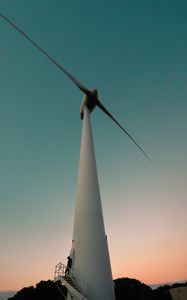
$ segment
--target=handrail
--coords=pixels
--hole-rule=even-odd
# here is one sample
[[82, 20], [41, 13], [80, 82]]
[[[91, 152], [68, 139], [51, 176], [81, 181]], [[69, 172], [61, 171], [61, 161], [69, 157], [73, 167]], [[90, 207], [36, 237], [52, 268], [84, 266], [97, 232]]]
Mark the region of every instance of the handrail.
[[61, 294], [64, 298], [66, 300], [66, 297], [60, 288], [57, 283], [55, 284], [57, 288]]
[[[63, 278], [63, 277], [68, 275], [78, 286], [79, 284], [76, 280], [73, 273], [72, 269], [69, 268], [65, 265], [60, 262], [55, 266], [55, 270], [54, 279], [55, 281], [64, 279]], [[100, 300], [109, 300], [111, 299], [102, 294], [103, 293], [99, 291], [95, 288], [91, 287], [87, 281], [86, 280], [82, 280], [82, 285], [78, 287], [82, 288], [81, 289], [81, 293], [84, 294], [91, 294], [95, 299]]]
[[72, 270], [68, 267], [60, 262], [61, 263], [58, 263], [55, 267], [54, 281], [55, 279], [56, 281], [59, 277], [59, 279], [64, 276], [69, 275], [73, 280], [73, 275], [72, 277], [73, 273]]

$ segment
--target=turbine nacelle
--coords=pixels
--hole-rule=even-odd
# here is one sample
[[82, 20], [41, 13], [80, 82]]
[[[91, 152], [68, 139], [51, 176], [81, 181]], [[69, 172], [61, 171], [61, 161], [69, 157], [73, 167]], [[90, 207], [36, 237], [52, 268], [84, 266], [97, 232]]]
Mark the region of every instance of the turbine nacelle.
[[84, 116], [84, 110], [85, 106], [87, 107], [90, 113], [93, 111], [97, 104], [98, 98], [98, 93], [97, 89], [90, 89], [89, 91], [90, 93], [86, 95], [84, 95], [81, 106], [80, 111], [80, 116], [82, 120]]

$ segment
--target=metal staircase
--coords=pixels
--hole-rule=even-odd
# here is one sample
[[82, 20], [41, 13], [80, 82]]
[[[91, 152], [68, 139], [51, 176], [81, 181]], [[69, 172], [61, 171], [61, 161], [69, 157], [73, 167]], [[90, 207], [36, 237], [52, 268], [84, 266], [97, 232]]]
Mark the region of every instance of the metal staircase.
[[58, 282], [60, 281], [67, 289], [72, 298], [74, 297], [78, 300], [89, 300], [84, 296], [82, 287], [80, 287], [73, 276], [72, 272], [68, 267], [61, 263], [60, 263], [56, 265], [55, 269], [54, 282]]
[[[55, 267], [54, 281], [55, 283], [59, 282], [64, 285], [67, 289], [69, 294], [72, 298], [72, 299], [81, 300], [88, 300], [92, 299], [101, 300], [112, 300], [101, 293], [101, 292], [90, 286], [89, 285], [85, 280], [83, 281], [82, 279], [82, 283], [81, 287], [80, 285], [76, 280], [71, 269], [70, 269], [65, 265], [61, 263], [58, 263]], [[85, 295], [89, 295], [90, 296], [85, 296]]]

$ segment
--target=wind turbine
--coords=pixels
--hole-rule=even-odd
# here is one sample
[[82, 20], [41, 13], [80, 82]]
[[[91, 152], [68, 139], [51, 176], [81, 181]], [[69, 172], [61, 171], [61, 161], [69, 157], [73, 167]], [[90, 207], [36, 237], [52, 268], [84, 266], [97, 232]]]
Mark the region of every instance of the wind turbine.
[[0, 17], [15, 29], [64, 73], [79, 89], [84, 95], [80, 110], [80, 116], [83, 121], [82, 137], [80, 158], [77, 193], [76, 206], [74, 220], [73, 240], [74, 242], [73, 248], [74, 254], [72, 264], [73, 273], [69, 276], [59, 273], [64, 270], [63, 264], [57, 265], [57, 276], [65, 284], [68, 289], [68, 299], [86, 299], [93, 300], [106, 299], [115, 300], [109, 254], [106, 235], [105, 233], [103, 217], [97, 173], [92, 133], [90, 119], [90, 115], [97, 106], [100, 109], [124, 132], [139, 149], [148, 160], [151, 160], [144, 150], [118, 121], [114, 117], [99, 100], [97, 89], [90, 89], [86, 87], [72, 75], [47, 52], [27, 34], [8, 18], [0, 12]]

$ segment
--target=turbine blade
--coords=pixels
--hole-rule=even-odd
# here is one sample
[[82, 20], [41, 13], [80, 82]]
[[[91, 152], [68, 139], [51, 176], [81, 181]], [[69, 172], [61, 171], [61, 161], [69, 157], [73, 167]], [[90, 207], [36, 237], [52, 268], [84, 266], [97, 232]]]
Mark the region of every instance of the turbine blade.
[[121, 124], [120, 126], [120, 124], [111, 114], [101, 103], [97, 98], [97, 103], [96, 105], [107, 115], [121, 128], [134, 143], [141, 151], [148, 160], [151, 161], [150, 157], [148, 156], [142, 148], [134, 139], [127, 131], [124, 127], [123, 128]]
[[14, 23], [4, 15], [1, 13], [0, 12], [0, 17], [2, 18], [10, 25], [16, 30], [24, 37], [36, 48], [45, 56], [62, 71], [81, 91], [89, 97], [91, 94], [88, 88], [87, 88], [81, 83], [73, 76], [59, 63], [47, 52], [42, 48], [32, 39]]

